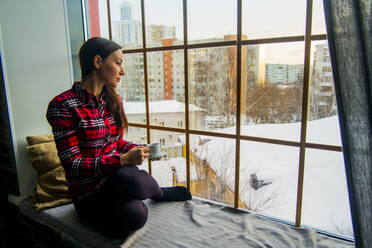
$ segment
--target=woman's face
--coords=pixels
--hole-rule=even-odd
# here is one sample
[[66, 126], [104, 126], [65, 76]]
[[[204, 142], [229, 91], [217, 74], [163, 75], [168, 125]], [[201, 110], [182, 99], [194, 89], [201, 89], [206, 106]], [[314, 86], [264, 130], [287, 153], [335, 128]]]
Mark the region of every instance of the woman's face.
[[98, 68], [98, 73], [100, 77], [103, 81], [106, 86], [116, 88], [121, 79], [122, 76], [125, 75], [122, 65], [123, 60], [122, 57], [122, 50], [118, 49], [100, 62], [101, 63], [99, 69]]

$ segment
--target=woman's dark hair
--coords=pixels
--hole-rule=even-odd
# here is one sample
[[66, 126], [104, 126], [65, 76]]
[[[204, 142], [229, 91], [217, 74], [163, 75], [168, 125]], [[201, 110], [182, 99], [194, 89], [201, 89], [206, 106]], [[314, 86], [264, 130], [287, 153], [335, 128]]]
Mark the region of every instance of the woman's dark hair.
[[[79, 58], [81, 71], [83, 80], [85, 78], [96, 69], [94, 65], [94, 58], [97, 54], [103, 59], [107, 58], [110, 54], [116, 51], [122, 47], [113, 41], [98, 37], [94, 37], [87, 40], [82, 46], [79, 51]], [[114, 88], [109, 87], [105, 86], [107, 94], [106, 95], [106, 103], [109, 110], [112, 114], [115, 120], [120, 128], [120, 132], [128, 127], [128, 122], [121, 101]]]

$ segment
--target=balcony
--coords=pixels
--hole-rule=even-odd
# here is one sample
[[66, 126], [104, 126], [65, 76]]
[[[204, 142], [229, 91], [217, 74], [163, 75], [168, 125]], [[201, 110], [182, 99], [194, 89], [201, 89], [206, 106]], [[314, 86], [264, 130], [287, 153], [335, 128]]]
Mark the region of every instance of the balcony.
[[332, 92], [319, 92], [319, 95], [323, 97], [331, 97], [333, 95]]
[[333, 86], [333, 82], [329, 82], [323, 81], [319, 83], [319, 86], [324, 87], [332, 87]]

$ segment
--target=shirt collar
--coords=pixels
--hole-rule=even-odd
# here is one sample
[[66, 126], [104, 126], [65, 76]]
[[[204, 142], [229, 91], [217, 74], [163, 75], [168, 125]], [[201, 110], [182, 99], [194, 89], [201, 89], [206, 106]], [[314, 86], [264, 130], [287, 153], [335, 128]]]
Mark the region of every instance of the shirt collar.
[[[72, 88], [75, 93], [77, 93], [78, 97], [82, 100], [87, 103], [88, 102], [92, 99], [92, 100], [96, 99], [94, 95], [90, 93], [80, 86], [80, 81], [76, 81], [78, 82], [74, 82]], [[99, 100], [100, 104], [104, 104], [106, 103], [105, 98], [106, 100], [106, 86], [104, 86]]]

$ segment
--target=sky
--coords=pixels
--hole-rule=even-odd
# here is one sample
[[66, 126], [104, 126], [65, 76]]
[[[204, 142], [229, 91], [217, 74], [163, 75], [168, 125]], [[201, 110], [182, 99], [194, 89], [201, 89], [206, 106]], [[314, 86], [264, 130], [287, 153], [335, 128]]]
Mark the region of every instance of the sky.
[[[242, 0], [242, 33], [247, 35], [249, 39], [298, 35], [304, 35], [305, 31], [306, 4], [306, 0]], [[226, 34], [236, 34], [237, 14], [236, 15], [237, 6], [236, 1], [230, 0], [188, 0], [188, 34], [189, 40], [212, 38], [222, 38]], [[144, 0], [145, 4], [146, 24], [161, 24], [169, 26], [176, 26], [176, 36], [179, 40], [183, 39], [183, 0]], [[286, 43], [278, 45], [264, 45], [266, 63], [304, 64], [304, 42], [297, 42], [295, 43]], [[313, 11], [313, 34], [327, 33], [326, 32], [322, 0], [314, 0]], [[99, 0], [100, 8], [101, 30], [104, 37], [108, 37], [106, 0]], [[111, 0], [111, 20], [115, 21], [120, 19], [120, 5], [124, 0]], [[126, 0], [132, 2], [134, 19], [141, 20], [140, 4], [141, 0]]]

